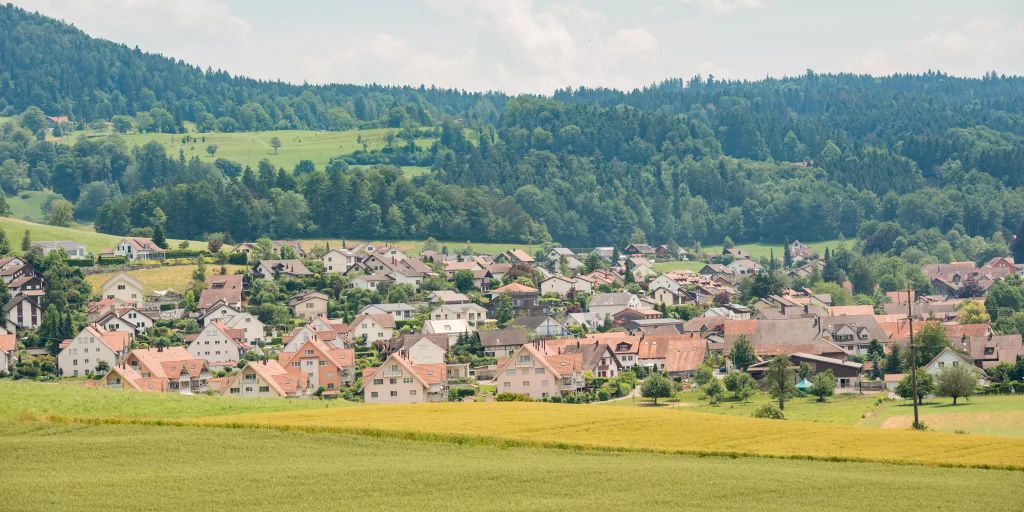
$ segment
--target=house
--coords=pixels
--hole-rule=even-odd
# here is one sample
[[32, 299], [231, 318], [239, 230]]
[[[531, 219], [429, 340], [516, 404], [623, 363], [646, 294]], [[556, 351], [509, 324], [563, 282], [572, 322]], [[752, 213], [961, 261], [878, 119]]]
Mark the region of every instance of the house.
[[[805, 363], [811, 367], [811, 376], [830, 369], [837, 379], [836, 392], [860, 392], [860, 377], [864, 364], [842, 359], [807, 353], [796, 352], [788, 355], [793, 368], [798, 368]], [[760, 380], [771, 363], [770, 359], [750, 365], [747, 370], [755, 379]]]
[[624, 249], [623, 253], [629, 256], [633, 255], [648, 256], [656, 256], [656, 250], [647, 244], [638, 243], [636, 244], [630, 244]]
[[293, 315], [307, 321], [327, 314], [329, 297], [325, 294], [317, 291], [306, 291], [293, 296], [288, 303]]
[[[308, 341], [315, 340], [319, 341], [333, 348], [347, 348], [351, 347], [352, 343], [347, 331], [341, 332], [332, 328], [321, 325], [322, 318], [318, 318], [304, 326], [296, 328], [282, 337], [282, 342], [284, 346], [281, 350], [283, 352], [295, 352], [299, 350], [300, 346]], [[339, 324], [345, 328], [348, 327], [343, 324]]]
[[201, 393], [208, 390], [210, 375], [206, 360], [194, 358], [182, 347], [168, 347], [166, 348], [136, 349], [129, 352], [118, 365], [114, 365], [108, 373], [98, 381], [99, 387], [119, 389], [130, 389], [149, 392], [165, 392], [187, 394]]
[[85, 245], [78, 242], [62, 240], [55, 241], [39, 241], [31, 243], [31, 249], [40, 251], [43, 256], [49, 255], [52, 251], [59, 250], [64, 250], [70, 259], [82, 259], [91, 257], [91, 253], [86, 249]]
[[431, 312], [429, 316], [430, 320], [465, 320], [469, 326], [473, 328], [478, 327], [486, 321], [487, 317], [487, 309], [475, 303], [466, 303], [450, 304], [446, 303], [440, 305]]
[[430, 292], [427, 297], [427, 302], [433, 304], [437, 303], [448, 304], [462, 304], [471, 302], [467, 295], [448, 290], [439, 290]]
[[139, 303], [143, 301], [144, 297], [142, 284], [137, 280], [125, 272], [119, 272], [101, 284], [101, 294], [103, 298], [110, 299], [119, 299], [126, 302]]
[[594, 333], [581, 338], [581, 343], [587, 343], [591, 340], [605, 342], [616, 356], [622, 366], [623, 370], [629, 369], [636, 365], [638, 360], [640, 343], [644, 336], [632, 335], [622, 332], [612, 332], [610, 333]]
[[400, 351], [389, 356], [382, 366], [364, 369], [363, 378], [364, 402], [369, 403], [408, 403], [441, 402], [448, 400], [447, 369], [444, 363], [427, 364], [414, 362]]
[[382, 284], [395, 282], [393, 278], [384, 274], [371, 274], [369, 275], [360, 275], [353, 278], [350, 283], [354, 288], [366, 290], [377, 290]]
[[229, 376], [226, 384], [222, 389], [221, 394], [246, 398], [287, 398], [307, 396], [309, 394], [308, 381], [305, 374], [300, 374], [298, 377], [290, 373], [275, 360], [263, 360], [259, 361], [249, 361], [243, 369]]
[[40, 302], [41, 295], [31, 294], [17, 294], [4, 307], [5, 329], [12, 332], [21, 329], [33, 329], [39, 326], [42, 321], [43, 311]]
[[113, 249], [106, 253], [122, 257], [129, 261], [142, 260], [161, 260], [165, 258], [166, 250], [158, 246], [150, 238], [131, 237], [120, 240]]
[[690, 378], [701, 365], [707, 356], [707, 341], [698, 333], [643, 336], [637, 345], [636, 364], [665, 372], [672, 378]]
[[523, 250], [514, 248], [514, 249], [506, 251], [497, 256], [495, 260], [499, 262], [506, 262], [510, 264], [533, 264], [536, 260]]
[[534, 399], [542, 399], [581, 391], [585, 384], [583, 374], [583, 358], [581, 353], [559, 353], [556, 346], [549, 351], [542, 341], [522, 345], [512, 356], [499, 363], [496, 372], [497, 393], [514, 393], [527, 395]]
[[479, 331], [480, 342], [484, 349], [484, 357], [498, 358], [509, 357], [522, 346], [530, 342], [527, 332], [521, 329], [510, 328], [495, 330]]
[[278, 352], [278, 363], [296, 379], [304, 379], [308, 384], [308, 388], [315, 390], [322, 387], [327, 395], [338, 394], [340, 387], [351, 384], [355, 379], [355, 350], [350, 348], [340, 348], [325, 343], [317, 339], [311, 339], [298, 345], [296, 350], [291, 352]]
[[423, 322], [422, 331], [423, 334], [437, 334], [446, 336], [451, 344], [456, 343], [460, 334], [466, 334], [476, 331], [470, 326], [466, 320], [427, 320]]
[[[596, 339], [590, 342], [586, 342], [576, 339], [565, 340], [559, 350], [560, 354], [580, 354], [582, 362], [582, 370], [600, 378], [612, 378], [617, 376], [624, 368], [617, 356], [607, 343], [600, 342]], [[550, 341], [547, 346], [552, 346]]]
[[511, 323], [512, 327], [521, 329], [525, 331], [531, 336], [535, 338], [554, 338], [567, 336], [571, 335], [564, 325], [549, 316], [544, 315], [542, 316], [528, 316], [515, 318]]
[[496, 316], [497, 308], [500, 302], [500, 296], [507, 293], [511, 299], [514, 315], [527, 314], [541, 311], [543, 308], [540, 304], [540, 290], [518, 283], [511, 283], [490, 291], [491, 301], [490, 305], [491, 311], [491, 317]]
[[763, 271], [763, 269], [760, 265], [753, 261], [748, 259], [737, 259], [726, 265], [726, 271], [737, 277], [743, 277], [755, 275]]
[[567, 327], [572, 326], [581, 326], [586, 327], [587, 330], [592, 331], [597, 329], [603, 325], [605, 320], [605, 316], [591, 312], [567, 313], [564, 323]]
[[393, 317], [385, 314], [360, 314], [355, 317], [351, 323], [349, 332], [353, 339], [363, 339], [367, 345], [379, 342], [390, 340], [393, 336], [396, 325]]
[[17, 361], [17, 342], [15, 334], [0, 334], [0, 375], [10, 375], [13, 371], [15, 365]]
[[589, 306], [589, 311], [604, 316], [611, 316], [625, 309], [630, 308], [638, 309], [644, 306], [637, 296], [628, 292], [618, 292], [616, 293], [597, 293], [592, 296]]
[[236, 363], [242, 360], [243, 356], [252, 348], [245, 340], [245, 334], [243, 330], [227, 328], [221, 321], [216, 320], [206, 324], [202, 330], [188, 343], [187, 352], [196, 359], [203, 359], [212, 364], [219, 363]]
[[111, 332], [96, 324], [90, 324], [85, 327], [73, 338], [60, 343], [60, 351], [57, 357], [58, 373], [64, 377], [74, 377], [91, 375], [101, 361], [112, 367], [120, 362], [129, 344], [129, 335], [125, 332]]
[[[272, 252], [278, 257], [283, 259], [282, 250], [285, 249], [283, 254], [291, 253], [291, 257], [297, 257], [301, 258], [307, 256], [299, 241], [290, 240], [272, 240]], [[255, 249], [257, 244], [253, 242], [243, 242], [237, 246], [231, 251], [234, 253], [243, 253], [249, 255]]]
[[630, 307], [622, 310], [612, 315], [612, 322], [616, 325], [623, 326], [639, 320], [652, 320], [662, 318], [662, 313], [656, 310], [645, 308], [634, 308]]
[[119, 308], [109, 312], [95, 322], [102, 326], [108, 331], [123, 331], [128, 333], [133, 336], [138, 333], [144, 332], [155, 324], [155, 320], [134, 306], [131, 306], [123, 308]]
[[736, 304], [728, 303], [721, 306], [712, 307], [708, 308], [702, 316], [707, 317], [721, 317], [733, 320], [744, 320], [752, 318], [752, 311], [746, 306]]
[[221, 302], [233, 308], [238, 309], [242, 307], [244, 303], [244, 276], [239, 274], [232, 275], [222, 274], [207, 275], [205, 286], [200, 295], [197, 307], [198, 310], [204, 312], [215, 304]]
[[851, 354], [866, 355], [872, 340], [887, 345], [889, 341], [889, 336], [873, 314], [864, 315], [848, 315], [832, 317], [820, 317], [820, 324], [822, 328], [823, 336], [828, 336], [831, 342], [841, 347]]
[[321, 257], [324, 269], [324, 273], [328, 274], [333, 273], [345, 273], [356, 263], [357, 259], [356, 254], [346, 249], [331, 249]]
[[575, 256], [572, 250], [562, 247], [556, 247], [551, 249], [547, 252], [546, 257], [549, 261], [554, 262], [558, 262], [562, 258], [574, 258]]
[[789, 244], [788, 248], [790, 256], [792, 257], [794, 261], [802, 259], [808, 259], [812, 257], [814, 253], [813, 249], [809, 246], [798, 240], [795, 240]]
[[284, 278], [309, 277], [313, 275], [300, 259], [285, 259], [283, 260], [261, 260], [253, 267], [253, 277], [268, 280]]
[[393, 317], [395, 321], [407, 321], [412, 319], [416, 314], [416, 310], [413, 306], [403, 303], [387, 303], [385, 304], [371, 304], [364, 307], [357, 313], [362, 314], [376, 314], [389, 315]]
[[406, 334], [401, 336], [394, 348], [405, 353], [409, 360], [418, 364], [445, 364], [445, 357], [450, 346], [450, 341], [448, 335], [444, 334], [414, 334]]
[[603, 259], [607, 261], [611, 261], [613, 257], [615, 252], [615, 248], [610, 246], [603, 246], [601, 247], [597, 247], [591, 252], [597, 255]]
[[962, 365], [972, 370], [978, 378], [980, 385], [988, 385], [989, 381], [987, 374], [975, 365], [973, 360], [968, 356], [956, 351], [949, 347], [945, 347], [928, 363], [922, 367], [922, 370], [935, 376], [948, 367]]
[[1004, 335], [994, 335], [990, 332], [982, 336], [974, 336], [966, 339], [966, 348], [977, 366], [986, 369], [997, 365], [1001, 363], [1014, 364], [1024, 359], [1024, 343], [1020, 334]]
[[696, 302], [696, 298], [680, 286], [674, 287], [659, 285], [651, 288], [650, 297], [655, 303], [671, 306], [693, 304]]
[[730, 248], [723, 249], [723, 255], [731, 256], [735, 259], [749, 259], [750, 257], [749, 253], [742, 249], [734, 247]]
[[542, 294], [554, 294], [560, 296], [568, 296], [575, 287], [574, 281], [559, 274], [555, 274], [540, 283], [540, 290]]
[[265, 326], [258, 318], [248, 313], [232, 307], [222, 302], [219, 302], [210, 308], [199, 318], [201, 325], [206, 325], [211, 322], [215, 321], [219, 321], [230, 329], [244, 330], [244, 339], [251, 344], [263, 341], [266, 337]]
[[12, 296], [19, 294], [32, 295], [32, 294], [41, 295], [44, 293], [44, 281], [42, 276], [38, 274], [33, 273], [23, 275], [8, 282], [7, 286]]

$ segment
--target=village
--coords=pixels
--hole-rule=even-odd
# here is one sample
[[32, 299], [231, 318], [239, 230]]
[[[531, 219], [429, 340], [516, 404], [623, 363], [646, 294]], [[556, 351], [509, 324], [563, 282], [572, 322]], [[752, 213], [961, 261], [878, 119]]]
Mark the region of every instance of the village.
[[[658, 372], [686, 387], [701, 367], [710, 367], [719, 379], [741, 369], [759, 381], [772, 357], [787, 356], [805, 386], [817, 373], [832, 372], [836, 393], [892, 393], [906, 375], [897, 365], [883, 363], [885, 357], [909, 348], [911, 333], [939, 325], [949, 344], [923, 364], [923, 371], [936, 375], [947, 365], [970, 367], [983, 387], [993, 379], [985, 370], [1024, 360], [1024, 344], [1019, 334], [996, 335], [990, 322], [961, 323], [965, 302], [983, 303], [985, 292], [999, 280], [1024, 272], [1011, 258], [997, 257], [978, 267], [970, 261], [922, 266], [936, 293], [888, 292], [885, 305], [835, 305], [830, 294], [787, 288], [743, 305], [739, 301], [741, 283], [768, 271], [741, 249], [727, 249], [697, 270], [654, 271], [656, 261], [684, 261], [694, 256], [684, 249], [633, 243], [623, 248], [599, 247], [581, 255], [562, 247], [508, 250], [497, 255], [457, 254], [428, 249], [413, 257], [388, 244], [305, 250], [299, 242], [263, 240], [223, 249], [224, 256], [247, 264], [233, 274], [211, 262], [203, 274], [199, 296], [189, 307], [175, 291], [146, 294], [143, 285], [127, 271], [111, 272], [87, 304], [87, 324], [48, 354], [45, 348], [19, 349], [19, 333], [39, 328], [43, 320], [44, 278], [24, 259], [13, 255], [0, 261], [0, 272], [13, 298], [4, 308], [6, 334], [0, 336], [0, 368], [10, 374], [21, 357], [55, 356], [55, 377], [84, 380], [87, 386], [157, 393], [208, 394], [261, 398], [337, 397], [371, 403], [404, 403], [516, 399], [580, 402], [608, 400], [635, 393], [636, 377]], [[132, 262], [160, 263], [166, 252], [149, 239], [125, 238], [105, 254]], [[807, 246], [796, 240], [786, 248], [791, 279], [821, 272], [825, 262]], [[35, 242], [31, 250], [43, 255], [62, 250], [69, 259], [85, 257], [84, 247], [70, 241]], [[753, 354], [741, 362], [737, 344]], [[165, 331], [158, 342], [148, 333]], [[617, 379], [629, 370], [630, 380]]]

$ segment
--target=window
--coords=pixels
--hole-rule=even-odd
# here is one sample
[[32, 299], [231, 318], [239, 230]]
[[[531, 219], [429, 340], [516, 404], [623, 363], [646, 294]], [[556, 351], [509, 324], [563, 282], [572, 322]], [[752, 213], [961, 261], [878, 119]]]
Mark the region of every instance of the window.
[[270, 391], [270, 390], [269, 386], [261, 386], [260, 385], [259, 390], [262, 393], [266, 393]]
[[252, 392], [253, 388], [250, 386], [246, 386], [245, 389], [246, 392]]
[[529, 387], [530, 385], [530, 381], [522, 381], [522, 386], [525, 387]]
[[409, 395], [412, 396], [417, 396], [417, 390], [415, 389], [413, 389], [409, 391]]
[[531, 362], [531, 357], [528, 355], [520, 355], [518, 359], [520, 363], [527, 363], [527, 364]]
[[534, 369], [534, 373], [540, 375], [544, 374], [545, 372], [545, 368], [541, 367], [539, 367]]
[[398, 392], [397, 390], [394, 390], [390, 391], [390, 396], [392, 397], [396, 397], [398, 396]]
[[371, 392], [371, 398], [377, 398], [378, 396], [378, 392], [374, 391], [375, 392]]
[[404, 384], [409, 384], [413, 383], [413, 378], [409, 377], [406, 377], [402, 379]]
[[326, 366], [326, 361], [322, 360], [319, 361], [319, 366]]
[[507, 388], [511, 387], [511, 386], [510, 382], [506, 382], [508, 381], [502, 383], [503, 387]]
[[311, 349], [306, 349], [305, 351], [305, 355], [310, 356], [312, 356], [314, 353], [315, 352]]
[[516, 370], [514, 369], [507, 369], [506, 371], [506, 375], [509, 376], [515, 376], [516, 374]]
[[376, 385], [383, 385], [384, 382], [383, 379], [373, 379], [373, 384]]
[[239, 392], [239, 388], [235, 387], [231, 388], [230, 389], [230, 394], [238, 394]]
[[390, 378], [388, 383], [392, 385], [397, 384], [397, 378]]

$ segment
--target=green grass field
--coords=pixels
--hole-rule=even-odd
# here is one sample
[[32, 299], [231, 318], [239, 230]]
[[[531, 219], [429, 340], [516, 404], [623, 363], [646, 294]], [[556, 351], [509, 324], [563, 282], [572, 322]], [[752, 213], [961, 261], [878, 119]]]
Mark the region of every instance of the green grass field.
[[[951, 399], [940, 397], [929, 399], [919, 408], [921, 421], [927, 425], [929, 429], [939, 431], [1024, 438], [1024, 399], [1018, 395], [984, 395], [959, 400], [957, 405], [953, 407]], [[907, 428], [912, 422], [913, 409], [912, 402], [901, 400], [886, 402], [860, 424], [868, 426], [887, 428]]]
[[[192, 279], [192, 273], [197, 269], [195, 265], [170, 265], [129, 271], [127, 273], [141, 282], [144, 289], [144, 293], [148, 294], [158, 290], [165, 290], [172, 289], [180, 292], [186, 290]], [[104, 282], [114, 275], [118, 270], [103, 273], [86, 275], [86, 280], [92, 287], [94, 291], [98, 291]], [[224, 265], [230, 275], [238, 270], [248, 268], [243, 265]], [[220, 265], [209, 263], [206, 268], [207, 275], [219, 271]]]
[[6, 200], [11, 208], [12, 215], [16, 218], [33, 222], [44, 222], [43, 206], [50, 197], [57, 197], [57, 194], [50, 191], [24, 191], [20, 193], [6, 198]]
[[[781, 261], [783, 254], [782, 244], [769, 244], [755, 243], [753, 244], [736, 244], [734, 247], [742, 249], [749, 253], [752, 258], [768, 258], [774, 249], [774, 256]], [[855, 238], [841, 241], [839, 240], [833, 240], [814, 242], [804, 242], [809, 246], [821, 257], [824, 253], [827, 246], [833, 250], [843, 246], [851, 249], [856, 242]], [[722, 245], [704, 246], [703, 251], [710, 254], [720, 254], [722, 251]]]
[[[826, 403], [817, 402], [815, 397], [796, 397], [788, 400], [785, 405], [786, 419], [850, 425], [857, 424], [869, 412], [875, 410], [877, 396], [848, 394], [830, 397]], [[678, 393], [671, 401], [659, 401], [658, 407], [684, 409], [688, 411], [703, 412], [735, 416], [751, 416], [756, 409], [767, 403], [777, 403], [764, 393], [757, 393], [746, 402], [735, 401], [727, 391], [727, 398], [717, 405], [711, 405], [702, 397], [700, 391]], [[631, 400], [623, 400], [607, 403], [619, 407], [652, 407], [651, 400], [638, 398]], [[1024, 400], [1019, 404], [1024, 408]]]
[[[387, 435], [387, 428], [433, 428], [452, 419], [444, 410], [459, 411], [465, 431], [502, 430], [523, 439], [587, 435], [602, 440], [627, 429], [629, 438], [660, 441], [665, 417], [708, 418], [734, 422], [741, 419], [678, 411], [641, 410], [547, 404], [451, 404], [447, 406], [351, 406], [339, 401], [238, 399], [227, 397], [185, 396], [86, 389], [79, 384], [45, 384], [0, 380], [0, 467], [4, 468], [0, 499], [6, 512], [65, 510], [102, 511], [116, 509], [181, 511], [244, 508], [253, 510], [316, 509], [327, 503], [338, 510], [579, 510], [600, 502], [602, 510], [706, 510], [710, 504], [721, 511], [815, 511], [858, 506], [866, 499], [902, 510], [1009, 510], [1015, 508], [1021, 471], [751, 457], [723, 457], [590, 449], [570, 442], [547, 447], [477, 442], [461, 442]], [[317, 413], [333, 425], [333, 418], [354, 417], [357, 423], [371, 416], [391, 425], [375, 432], [349, 433], [262, 428], [173, 425], [174, 421], [206, 416], [208, 421], [232, 421], [238, 413], [265, 413], [299, 423]], [[714, 436], [754, 444], [780, 442], [776, 427], [785, 424], [825, 429], [837, 427], [799, 422], [758, 422], [764, 432], [752, 438], [746, 430], [720, 429]], [[946, 451], [942, 439], [989, 439], [981, 437], [902, 432], [932, 441], [921, 453]], [[97, 419], [83, 422], [47, 421], [49, 414]], [[131, 417], [161, 419], [167, 424], [127, 424]], [[988, 451], [1015, 449], [1014, 441], [1001, 440], [1006, 446], [987, 445]], [[489, 410], [506, 410], [499, 423]], [[40, 492], [40, 482], [60, 492]], [[887, 435], [902, 433], [862, 430]]]
[[[397, 129], [382, 128], [378, 129], [335, 131], [287, 130], [227, 133], [188, 133], [196, 141], [183, 142], [185, 134], [167, 134], [153, 133], [121, 135], [129, 146], [140, 146], [152, 141], [162, 143], [169, 154], [176, 155], [182, 150], [187, 160], [197, 155], [202, 160], [212, 162], [217, 158], [223, 158], [256, 168], [260, 160], [267, 159], [276, 167], [283, 167], [290, 172], [300, 160], [311, 160], [321, 170], [332, 157], [350, 154], [365, 147], [370, 150], [380, 149], [386, 146], [388, 133], [398, 133]], [[59, 139], [70, 144], [80, 136], [91, 137], [107, 137], [113, 134], [108, 130], [86, 130], [73, 132]], [[417, 145], [426, 148], [433, 144], [433, 139], [422, 138], [416, 141]], [[276, 153], [269, 142], [276, 136], [281, 142], [281, 146]], [[216, 144], [217, 150], [213, 157], [207, 153], [206, 147]], [[394, 144], [402, 144], [402, 140], [396, 140]], [[410, 168], [408, 172], [417, 172]]]
[[[0, 217], [0, 229], [3, 229], [15, 252], [21, 253], [20, 244], [26, 229], [30, 231], [30, 237], [32, 241], [70, 240], [84, 244], [94, 255], [104, 250], [112, 248], [122, 237], [95, 232], [90, 226], [77, 225], [73, 227], [63, 227], [46, 225], [8, 217]], [[206, 248], [206, 242], [190, 241], [190, 248]], [[176, 247], [182, 240], [168, 239], [170, 247]]]

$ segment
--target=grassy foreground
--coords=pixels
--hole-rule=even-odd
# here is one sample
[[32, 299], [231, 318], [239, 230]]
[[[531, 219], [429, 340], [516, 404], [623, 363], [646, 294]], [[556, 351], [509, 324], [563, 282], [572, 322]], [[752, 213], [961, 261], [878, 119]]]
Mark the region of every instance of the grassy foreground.
[[[0, 450], [5, 485], [0, 486], [0, 502], [8, 512], [65, 510], [102, 511], [119, 509], [192, 511], [245, 509], [263, 511], [322, 509], [327, 502], [333, 510], [416, 510], [517, 511], [581, 510], [599, 502], [601, 511], [672, 510], [775, 511], [831, 510], [839, 503], [861, 503], [868, 491], [872, 501], [899, 510], [1010, 510], [1021, 474], [1013, 471], [912, 467], [879, 464], [683, 456], [654, 454], [585, 452], [530, 448], [505, 449], [489, 446], [461, 446], [332, 434], [182, 427], [56, 425], [0, 422], [4, 450]], [[39, 482], [59, 492], [41, 492]]]

